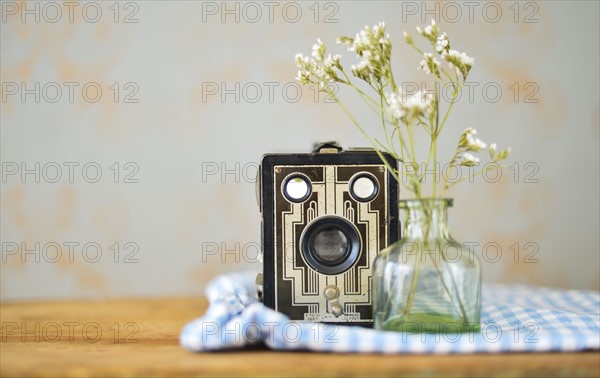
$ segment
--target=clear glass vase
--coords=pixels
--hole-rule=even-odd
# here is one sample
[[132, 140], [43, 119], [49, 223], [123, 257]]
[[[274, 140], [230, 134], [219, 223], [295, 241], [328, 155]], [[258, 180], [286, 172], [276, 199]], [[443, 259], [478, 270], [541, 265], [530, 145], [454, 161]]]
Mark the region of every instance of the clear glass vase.
[[374, 329], [416, 332], [451, 333], [464, 332], [479, 329], [480, 315], [480, 301], [481, 269], [479, 261], [474, 252], [451, 237], [447, 225], [447, 210], [452, 204], [452, 199], [439, 199], [435, 198], [400, 201], [400, 209], [404, 211], [404, 231], [401, 240], [391, 245], [379, 253], [374, 264]]

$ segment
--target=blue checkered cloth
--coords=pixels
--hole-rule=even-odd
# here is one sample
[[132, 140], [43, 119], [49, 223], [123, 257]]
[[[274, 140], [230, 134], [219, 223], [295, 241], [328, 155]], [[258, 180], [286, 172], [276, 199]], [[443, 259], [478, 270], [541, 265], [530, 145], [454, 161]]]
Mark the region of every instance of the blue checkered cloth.
[[409, 353], [431, 353], [435, 354], [454, 353], [578, 351], [600, 349], [600, 293], [591, 291], [578, 291], [531, 287], [519, 285], [483, 285], [482, 292], [481, 330], [477, 332], [452, 334], [448, 333], [435, 334], [379, 331], [362, 327], [291, 321], [284, 315], [268, 308], [258, 301], [255, 294], [255, 272], [224, 274], [207, 284], [206, 294], [210, 304], [208, 310], [204, 316], [187, 324], [180, 335], [180, 342], [186, 349], [198, 352], [242, 348], [249, 345], [263, 343], [275, 350], [306, 350], [322, 352]]

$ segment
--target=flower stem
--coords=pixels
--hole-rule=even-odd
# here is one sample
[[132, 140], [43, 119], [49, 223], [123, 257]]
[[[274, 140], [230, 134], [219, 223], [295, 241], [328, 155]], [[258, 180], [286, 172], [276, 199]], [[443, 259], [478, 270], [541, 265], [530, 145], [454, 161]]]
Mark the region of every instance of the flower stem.
[[[412, 161], [418, 164], [417, 157], [414, 146], [414, 140], [413, 129], [411, 125], [407, 126], [408, 131], [410, 150]], [[415, 174], [415, 193], [414, 193], [416, 198], [421, 198], [421, 179], [419, 176], [418, 171], [418, 167]]]
[[335, 100], [352, 122], [369, 142], [381, 160], [386, 166], [396, 181], [400, 184], [400, 180], [397, 172], [397, 168], [391, 166], [389, 162], [383, 155], [377, 146], [373, 139], [371, 139], [364, 129], [360, 125], [345, 106], [340, 102], [332, 91], [328, 91], [328, 94]]

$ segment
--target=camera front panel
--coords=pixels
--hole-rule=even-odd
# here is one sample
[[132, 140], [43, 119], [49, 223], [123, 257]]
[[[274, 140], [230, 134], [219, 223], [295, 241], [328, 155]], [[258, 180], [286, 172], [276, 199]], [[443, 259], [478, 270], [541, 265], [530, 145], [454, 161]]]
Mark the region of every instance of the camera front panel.
[[295, 320], [342, 323], [370, 324], [372, 320], [372, 269], [374, 259], [378, 252], [397, 239], [398, 233], [397, 208], [397, 191], [391, 174], [375, 153], [344, 152], [337, 154], [268, 155], [263, 160], [262, 175], [264, 271], [263, 278], [265, 304]]

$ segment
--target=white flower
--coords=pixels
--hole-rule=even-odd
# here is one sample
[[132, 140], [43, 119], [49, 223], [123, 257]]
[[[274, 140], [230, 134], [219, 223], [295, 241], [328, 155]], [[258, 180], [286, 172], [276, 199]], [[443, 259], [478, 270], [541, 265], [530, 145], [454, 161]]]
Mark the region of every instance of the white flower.
[[388, 104], [388, 110], [392, 117], [399, 119], [404, 116], [404, 111], [401, 107], [401, 98], [402, 94], [400, 89], [398, 89], [398, 93], [394, 92], [386, 94], [386, 100]]
[[420, 91], [412, 95], [404, 96], [399, 88], [398, 91], [386, 94], [386, 98], [388, 105], [388, 110], [392, 117], [399, 119], [402, 118], [409, 120], [419, 116], [427, 115], [432, 107], [433, 95], [428, 93], [423, 93]]
[[478, 152], [485, 148], [486, 148], [486, 144], [475, 136], [478, 131], [472, 128], [467, 128], [461, 135], [459, 141], [459, 148], [463, 150], [463, 151], [467, 151]]
[[433, 73], [434, 75], [439, 76], [439, 70], [440, 62], [430, 53], [425, 53], [424, 56], [425, 59], [422, 60], [417, 68], [419, 70], [424, 70], [427, 75], [428, 73], [428, 75]]
[[498, 154], [493, 160], [496, 161], [500, 161], [505, 159], [510, 155], [511, 151], [511, 147], [508, 147], [507, 149], [500, 152]]
[[307, 84], [311, 82], [310, 77], [312, 69], [312, 64], [314, 61], [307, 57], [302, 54], [296, 54], [295, 58], [296, 64], [299, 69], [296, 79], [298, 81], [302, 84]]
[[325, 59], [323, 63], [324, 67], [328, 69], [332, 69], [332, 67], [334, 67], [338, 69], [342, 69], [341, 62], [340, 63], [341, 55], [334, 55], [333, 57], [329, 54], [327, 58]]
[[326, 47], [319, 39], [313, 47], [312, 58], [305, 56], [302, 54], [296, 54], [295, 58], [296, 64], [299, 69], [296, 79], [302, 84], [318, 83], [321, 88], [325, 88], [328, 84], [339, 80], [335, 69], [341, 69], [340, 56], [336, 55], [332, 57], [330, 54], [325, 58], [324, 58]]
[[445, 51], [449, 51], [449, 40], [447, 35], [445, 32], [440, 36], [438, 38], [436, 44], [436, 52], [440, 53], [441, 54]]
[[435, 19], [431, 19], [431, 24], [425, 27], [424, 30], [424, 34], [429, 35], [433, 32], [433, 27], [437, 26], [436, 25]]
[[312, 50], [312, 55], [314, 59], [318, 61], [322, 61], [324, 59], [324, 55], [326, 47], [323, 42], [319, 39], [317, 39], [317, 43], [313, 45]]
[[458, 52], [457, 50], [449, 50], [447, 54], [450, 57], [454, 59], [462, 64], [472, 66], [474, 63], [474, 58], [467, 56], [466, 53], [462, 52]]
[[471, 128], [472, 132], [466, 134], [466, 138], [468, 147], [468, 150], [477, 152], [483, 149], [487, 146], [484, 142], [474, 136], [477, 132], [476, 130], [472, 129]]
[[435, 43], [437, 39], [438, 29], [437, 25], [434, 19], [432, 19], [430, 25], [428, 25], [424, 28], [417, 27], [417, 32], [426, 38], [431, 41], [429, 42]]
[[477, 157], [467, 152], [466, 152], [462, 155], [463, 161], [462, 159], [461, 165], [466, 166], [474, 166], [479, 163], [480, 159]]
[[478, 162], [479, 162], [479, 158], [469, 153], [464, 153], [462, 156], [465, 161]]
[[455, 50], [450, 50], [442, 52], [442, 58], [448, 62], [451, 68], [455, 68], [457, 72], [463, 75], [463, 78], [466, 78], [474, 63], [474, 58], [467, 56], [463, 51], [462, 53]]
[[310, 75], [309, 73], [305, 71], [299, 70], [295, 79], [296, 80], [302, 84], [306, 84], [310, 83]]
[[349, 51], [354, 52], [361, 60], [358, 64], [351, 67], [354, 75], [361, 79], [370, 83], [375, 80], [378, 81], [389, 76], [389, 61], [391, 57], [391, 49], [392, 45], [389, 36], [385, 34], [385, 24], [381, 22], [372, 27], [365, 26], [365, 28], [356, 34], [355, 38], [347, 37], [339, 37], [336, 42], [347, 45]]
[[432, 94], [423, 93], [420, 91], [415, 94], [415, 95], [407, 97], [404, 103], [404, 107], [408, 110], [416, 110], [424, 112], [431, 104], [432, 98]]
[[295, 55], [295, 58], [296, 64], [301, 64], [299, 63], [304, 62], [308, 63], [309, 59], [309, 58], [304, 56], [303, 54], [299, 53]]
[[373, 27], [373, 32], [376, 33], [384, 32], [385, 30], [385, 23], [383, 22], [379, 22], [378, 24]]
[[356, 65], [351, 65], [351, 69], [354, 71], [370, 71], [371, 65], [369, 61], [367, 60], [362, 60]]
[[496, 143], [491, 143], [489, 149], [490, 159], [494, 160], [497, 147]]

